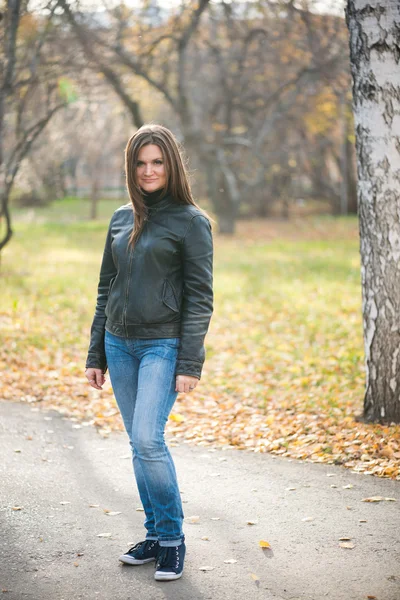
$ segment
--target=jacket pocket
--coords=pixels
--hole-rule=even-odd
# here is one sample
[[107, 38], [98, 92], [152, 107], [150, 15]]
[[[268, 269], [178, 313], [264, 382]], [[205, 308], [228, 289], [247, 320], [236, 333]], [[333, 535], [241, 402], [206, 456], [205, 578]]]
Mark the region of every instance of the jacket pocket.
[[175, 312], [179, 313], [180, 309], [178, 301], [176, 296], [175, 291], [171, 283], [165, 278], [163, 288], [162, 299], [163, 303], [169, 308]]

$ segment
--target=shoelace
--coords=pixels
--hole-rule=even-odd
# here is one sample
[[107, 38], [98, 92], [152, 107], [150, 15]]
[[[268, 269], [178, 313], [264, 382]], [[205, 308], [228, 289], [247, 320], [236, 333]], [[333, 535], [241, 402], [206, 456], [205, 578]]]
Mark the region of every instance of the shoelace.
[[[161, 550], [158, 556], [156, 567], [157, 569], [166, 566], [172, 566], [178, 569], [179, 565], [179, 550], [178, 552], [179, 545], [174, 547], [161, 547]], [[175, 561], [175, 564], [172, 562]]]
[[149, 542], [150, 544], [148, 548], [149, 550], [155, 545], [156, 541], [152, 540], [146, 540], [137, 543], [131, 548], [130, 548], [128, 552], [131, 552], [137, 549], [141, 548], [143, 552], [146, 550], [146, 546]]

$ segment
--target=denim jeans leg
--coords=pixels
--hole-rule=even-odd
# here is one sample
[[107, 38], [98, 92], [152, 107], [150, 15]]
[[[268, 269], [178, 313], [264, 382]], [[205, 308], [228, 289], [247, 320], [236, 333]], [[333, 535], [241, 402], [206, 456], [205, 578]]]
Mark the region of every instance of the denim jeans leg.
[[158, 539], [155, 527], [155, 520], [154, 513], [140, 463], [134, 460], [134, 452], [132, 442], [132, 430], [133, 416], [135, 408], [137, 388], [139, 368], [140, 360], [132, 355], [124, 339], [113, 335], [106, 331], [105, 334], [105, 348], [110, 378], [117, 404], [119, 409], [127, 432], [132, 453], [132, 459], [134, 472], [139, 494], [145, 513], [145, 517], [144, 526], [147, 530], [146, 539]]
[[151, 500], [155, 518], [155, 525], [160, 546], [173, 546], [181, 544], [184, 538], [182, 528], [184, 515], [174, 462], [164, 439], [164, 431], [167, 420], [178, 394], [175, 390], [175, 375], [179, 338], [152, 339], [150, 340], [136, 340], [136, 352], [141, 358], [139, 371], [135, 410], [133, 420], [132, 435], [134, 451], [134, 460], [140, 464]]

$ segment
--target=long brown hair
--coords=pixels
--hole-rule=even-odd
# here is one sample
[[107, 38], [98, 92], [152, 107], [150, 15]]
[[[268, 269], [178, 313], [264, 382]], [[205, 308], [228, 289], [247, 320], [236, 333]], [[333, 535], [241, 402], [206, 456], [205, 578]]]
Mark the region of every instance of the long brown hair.
[[159, 199], [163, 198], [169, 189], [175, 201], [180, 204], [189, 204], [197, 207], [210, 221], [214, 221], [205, 210], [199, 207], [193, 198], [189, 181], [189, 175], [185, 163], [185, 156], [183, 148], [174, 135], [169, 129], [159, 124], [148, 123], [142, 126], [129, 138], [125, 150], [125, 167], [126, 183], [135, 216], [133, 229], [129, 239], [129, 245], [133, 248], [137, 238], [144, 224], [144, 220], [147, 215], [147, 210], [140, 187], [137, 182], [136, 171], [139, 151], [144, 145], [153, 144], [158, 145], [161, 150], [165, 167], [166, 177], [165, 191]]

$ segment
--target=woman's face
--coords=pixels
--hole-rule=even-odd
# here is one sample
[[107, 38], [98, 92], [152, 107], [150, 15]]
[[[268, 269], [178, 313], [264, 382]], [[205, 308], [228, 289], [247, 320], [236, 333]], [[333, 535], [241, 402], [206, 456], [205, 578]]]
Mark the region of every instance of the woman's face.
[[166, 176], [165, 167], [160, 146], [153, 144], [149, 144], [142, 147], [139, 151], [136, 170], [137, 178], [137, 182], [145, 191], [150, 192], [155, 191], [166, 185]]

